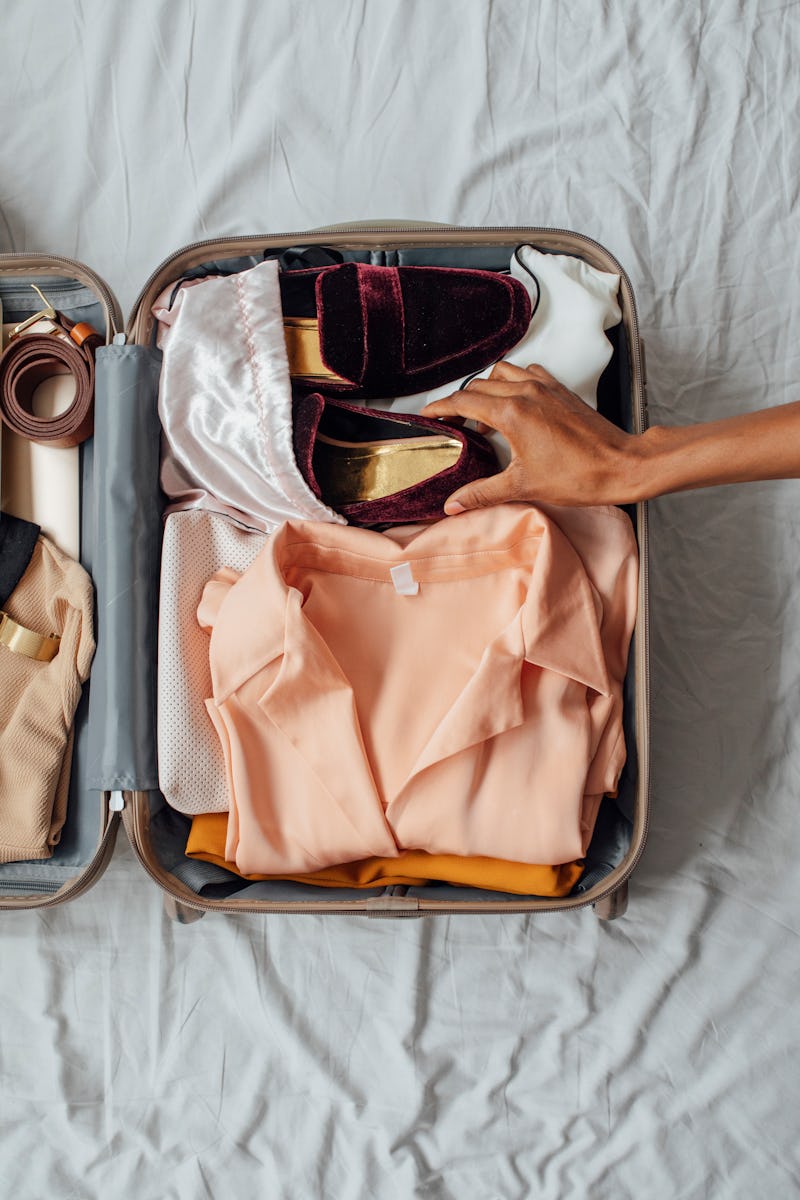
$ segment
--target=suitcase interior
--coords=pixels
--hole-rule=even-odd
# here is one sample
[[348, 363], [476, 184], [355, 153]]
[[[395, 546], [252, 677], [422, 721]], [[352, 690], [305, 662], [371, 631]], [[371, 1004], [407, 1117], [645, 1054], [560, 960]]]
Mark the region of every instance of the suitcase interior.
[[[75, 719], [75, 734], [67, 815], [61, 838], [50, 859], [0, 864], [0, 905], [7, 907], [49, 902], [54, 898], [65, 899], [89, 885], [102, 869], [113, 848], [114, 823], [109, 820], [107, 797], [91, 783], [91, 740], [89, 736], [91, 681], [85, 686]], [[73, 276], [70, 267], [54, 260], [44, 267], [31, 265], [28, 256], [1, 256], [0, 261], [0, 296], [5, 324], [18, 323], [43, 308], [30, 283], [36, 283], [55, 307], [63, 312], [73, 321], [85, 321], [109, 337], [113, 336], [119, 317], [110, 298], [97, 288], [91, 274], [81, 270], [81, 278]], [[80, 561], [90, 574], [95, 575], [95, 524], [93, 441], [90, 437], [79, 449], [80, 493]], [[2, 487], [2, 505], [12, 508]]]
[[[515, 245], [527, 240], [543, 251], [578, 254], [602, 270], [621, 270], [598, 244], [563, 231], [533, 230], [462, 231], [465, 236], [363, 231], [359, 235], [323, 231], [285, 239], [251, 238], [188, 248], [160, 267], [146, 286], [132, 316], [126, 341], [120, 335], [96, 353], [95, 434], [81, 449], [81, 561], [93, 576], [96, 590], [97, 653], [78, 713], [68, 816], [64, 834], [50, 861], [0, 865], [0, 906], [59, 901], [93, 883], [110, 855], [120, 808], [130, 839], [146, 871], [186, 910], [321, 912], [367, 912], [371, 915], [411, 916], [426, 912], [513, 911], [572, 907], [602, 899], [623, 883], [642, 849], [647, 823], [647, 674], [646, 505], [631, 508], [642, 557], [639, 616], [626, 679], [624, 722], [629, 755], [616, 800], [604, 799], [582, 877], [569, 897], [529, 897], [433, 883], [417, 888], [333, 889], [281, 881], [249, 882], [219, 867], [185, 858], [184, 850], [190, 819], [168, 807], [159, 790], [155, 725], [160, 551], [164, 498], [159, 485], [160, 430], [157, 401], [161, 355], [155, 344], [150, 302], [166, 283], [177, 278], [246, 270], [266, 256], [283, 255], [284, 266], [295, 259], [291, 251], [314, 244], [336, 247], [345, 259], [389, 265], [435, 265], [506, 270]], [[7, 321], [21, 319], [37, 310], [31, 280], [69, 316], [106, 329], [109, 342], [119, 326], [106, 292], [87, 286], [86, 279], [16, 270], [8, 255], [0, 265], [0, 291]], [[624, 322], [608, 332], [615, 352], [599, 384], [599, 410], [623, 428], [640, 431], [645, 421], [642, 371], [632, 293], [626, 278], [620, 295]]]

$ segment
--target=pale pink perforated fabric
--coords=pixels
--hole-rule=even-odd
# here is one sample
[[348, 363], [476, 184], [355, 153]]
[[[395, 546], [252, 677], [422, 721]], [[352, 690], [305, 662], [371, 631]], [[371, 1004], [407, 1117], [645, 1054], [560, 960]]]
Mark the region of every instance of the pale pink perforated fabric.
[[218, 740], [203, 704], [211, 688], [207, 637], [197, 625], [196, 609], [208, 577], [226, 565], [242, 572], [248, 568], [265, 544], [266, 534], [244, 526], [224, 516], [196, 508], [170, 514], [166, 519], [162, 549], [158, 649], [158, 693], [157, 726], [159, 781], [164, 796], [173, 807], [187, 814], [225, 811], [229, 803], [224, 764]]

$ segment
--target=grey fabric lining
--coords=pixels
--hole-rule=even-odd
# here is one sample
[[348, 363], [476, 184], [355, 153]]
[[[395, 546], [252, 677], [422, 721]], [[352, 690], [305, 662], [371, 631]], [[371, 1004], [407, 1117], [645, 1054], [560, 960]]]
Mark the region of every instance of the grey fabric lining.
[[382, 895], [388, 889], [365, 889], [361, 890], [323, 887], [315, 887], [289, 881], [260, 881], [247, 884], [226, 895], [226, 899], [247, 901], [260, 900], [267, 900], [274, 903], [294, 903], [302, 900], [333, 904], [343, 901], [363, 900]]
[[37, 275], [31, 276], [0, 276], [0, 299], [3, 305], [3, 319], [5, 323], [18, 322], [42, 309], [42, 301], [30, 284], [35, 283], [56, 309], [63, 312], [73, 321], [85, 321], [91, 324], [102, 334], [105, 328], [105, 317], [103, 308], [92, 291], [77, 280], [72, 280], [56, 276]]
[[241, 881], [232, 873], [214, 864], [188, 858], [184, 851], [191, 824], [190, 819], [174, 810], [165, 803], [151, 815], [149, 834], [151, 842], [161, 867], [172, 874], [182, 883], [199, 893], [207, 886], [228, 884], [232, 887], [240, 886]]

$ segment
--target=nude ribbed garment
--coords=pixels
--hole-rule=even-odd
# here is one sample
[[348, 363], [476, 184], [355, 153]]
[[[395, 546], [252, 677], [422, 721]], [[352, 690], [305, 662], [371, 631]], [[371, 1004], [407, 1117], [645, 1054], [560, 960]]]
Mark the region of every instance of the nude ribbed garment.
[[43, 635], [58, 634], [62, 639], [57, 653], [50, 662], [37, 662], [0, 644], [0, 862], [49, 858], [58, 842], [66, 815], [72, 752], [72, 723], [83, 683], [87, 679], [95, 646], [92, 628], [92, 582], [83, 568], [56, 548], [47, 538], [39, 537], [28, 566], [3, 608], [16, 623]]

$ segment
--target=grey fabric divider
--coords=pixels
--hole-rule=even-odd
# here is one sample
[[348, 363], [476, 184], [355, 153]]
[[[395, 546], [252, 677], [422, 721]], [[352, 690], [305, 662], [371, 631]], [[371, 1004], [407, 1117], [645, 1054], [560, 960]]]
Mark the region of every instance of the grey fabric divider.
[[92, 673], [89, 726], [89, 788], [148, 790], [157, 786], [155, 714], [158, 599], [162, 496], [159, 485], [160, 428], [156, 411], [161, 354], [157, 349], [134, 346], [104, 346], [97, 354], [94, 453], [94, 576], [97, 594], [98, 642]]

